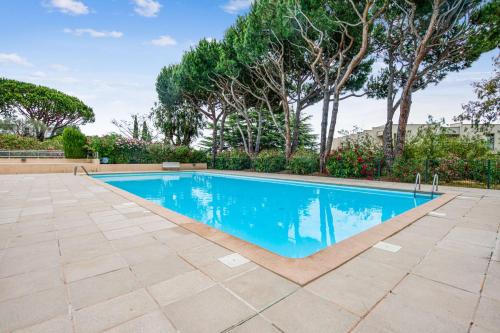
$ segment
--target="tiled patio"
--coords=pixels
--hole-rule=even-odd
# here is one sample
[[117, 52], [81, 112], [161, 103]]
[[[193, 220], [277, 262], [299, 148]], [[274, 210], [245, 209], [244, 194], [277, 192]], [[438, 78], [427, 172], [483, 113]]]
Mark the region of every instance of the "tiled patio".
[[[500, 325], [500, 191], [452, 189], [463, 193], [432, 214], [424, 217], [385, 241], [402, 247], [396, 253], [373, 247], [337, 269], [302, 287], [250, 262], [231, 269], [217, 259], [232, 252], [192, 233], [130, 201], [85, 177], [62, 174], [39, 175], [0, 175], [0, 332], [349, 332], [498, 332]], [[377, 186], [398, 187], [403, 185], [371, 182]], [[342, 182], [360, 184], [364, 182], [342, 180]]]

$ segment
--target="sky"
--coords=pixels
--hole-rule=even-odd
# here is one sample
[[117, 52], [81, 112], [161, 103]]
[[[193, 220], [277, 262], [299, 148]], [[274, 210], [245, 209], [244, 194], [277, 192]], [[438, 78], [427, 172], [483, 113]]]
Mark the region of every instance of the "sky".
[[[236, 19], [238, 14], [245, 14], [252, 0], [0, 0], [0, 77], [4, 77], [48, 86], [77, 97], [94, 109], [96, 122], [81, 127], [87, 135], [99, 135], [118, 130], [112, 123], [113, 119], [129, 119], [131, 114], [147, 114], [156, 100], [155, 80], [162, 67], [180, 61], [183, 53], [203, 38], [221, 39], [225, 31]], [[489, 77], [493, 67], [493, 58], [498, 50], [483, 55], [471, 68], [459, 73], [451, 74], [438, 85], [415, 94], [409, 123], [425, 122], [429, 114], [450, 122], [461, 110], [461, 105], [475, 97], [470, 83]], [[384, 124], [385, 115], [385, 102], [362, 98], [352, 98], [341, 102], [337, 130], [349, 130], [356, 126], [365, 129]], [[305, 111], [313, 116], [312, 124], [315, 131], [319, 132], [321, 105], [314, 105]]]

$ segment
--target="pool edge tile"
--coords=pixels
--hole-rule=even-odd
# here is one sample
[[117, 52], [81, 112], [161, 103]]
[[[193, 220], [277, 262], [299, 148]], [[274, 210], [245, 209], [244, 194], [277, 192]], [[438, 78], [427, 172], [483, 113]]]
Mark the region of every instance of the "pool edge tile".
[[405, 228], [432, 211], [437, 209], [461, 194], [456, 192], [445, 192], [438, 197], [428, 202], [403, 213], [385, 222], [346, 239], [305, 258], [288, 258], [278, 255], [253, 244], [223, 232], [183, 215], [156, 204], [126, 191], [113, 186], [93, 177], [82, 175], [92, 181], [172, 222], [185, 229], [229, 250], [238, 253], [259, 265], [293, 282], [303, 286], [311, 282], [342, 265], [370, 248], [377, 243], [391, 236]]

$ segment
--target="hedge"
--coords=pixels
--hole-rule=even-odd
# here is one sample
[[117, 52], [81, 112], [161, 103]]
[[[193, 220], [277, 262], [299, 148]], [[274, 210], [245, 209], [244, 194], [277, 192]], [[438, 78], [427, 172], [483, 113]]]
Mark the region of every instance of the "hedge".
[[78, 128], [72, 127], [66, 127], [63, 132], [62, 136], [63, 146], [65, 158], [85, 158], [87, 155], [86, 141], [86, 137]]
[[0, 150], [63, 150], [62, 137], [58, 136], [51, 139], [47, 139], [43, 141], [39, 141], [33, 137], [24, 136], [20, 136], [12, 134], [0, 134]]
[[282, 171], [286, 169], [286, 158], [283, 153], [278, 151], [272, 150], [262, 151], [255, 157], [253, 161], [253, 165], [254, 169], [258, 172], [266, 172], [271, 173], [278, 172]]
[[215, 160], [215, 169], [224, 170], [241, 170], [250, 169], [252, 166], [252, 161], [248, 155], [244, 151], [225, 151], [218, 154]]
[[305, 175], [314, 173], [319, 171], [319, 156], [317, 153], [310, 151], [298, 151], [290, 157], [288, 164], [288, 168], [291, 173], [296, 174]]

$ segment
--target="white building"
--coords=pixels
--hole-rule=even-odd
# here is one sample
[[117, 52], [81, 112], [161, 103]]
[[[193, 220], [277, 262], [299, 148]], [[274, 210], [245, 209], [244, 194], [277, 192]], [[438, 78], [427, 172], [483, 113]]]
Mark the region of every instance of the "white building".
[[[483, 132], [477, 132], [470, 124], [454, 123], [446, 126], [446, 134], [452, 136], [471, 136], [479, 134], [481, 136], [485, 139], [491, 149], [500, 153], [500, 124], [494, 124], [487, 130]], [[383, 134], [384, 126], [382, 125], [357, 133], [335, 138], [333, 142], [332, 149], [337, 149], [343, 146], [347, 141], [347, 139], [354, 140], [369, 136], [377, 143], [382, 144], [383, 142]], [[407, 124], [407, 137], [410, 138], [416, 135], [419, 129], [430, 125], [427, 124]], [[393, 124], [393, 130], [392, 128], [394, 142], [395, 143], [398, 124]]]

